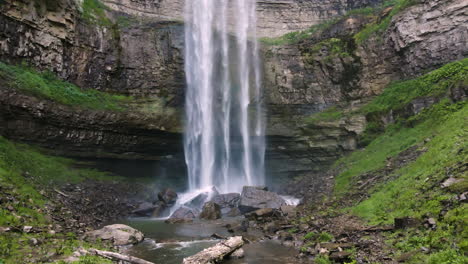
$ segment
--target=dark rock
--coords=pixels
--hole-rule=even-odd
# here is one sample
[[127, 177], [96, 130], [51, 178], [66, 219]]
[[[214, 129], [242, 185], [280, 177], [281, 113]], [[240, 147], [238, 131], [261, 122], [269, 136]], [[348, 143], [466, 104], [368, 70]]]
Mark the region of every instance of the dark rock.
[[176, 192], [173, 190], [169, 188], [166, 189], [158, 193], [158, 199], [163, 202], [169, 206], [171, 206], [175, 204], [177, 200], [178, 196]]
[[394, 227], [397, 229], [403, 229], [421, 226], [421, 221], [418, 219], [413, 218], [409, 217], [403, 217], [401, 218], [395, 218], [394, 221]]
[[350, 258], [352, 254], [351, 252], [343, 251], [337, 251], [339, 252], [335, 252], [331, 253], [329, 257], [330, 259], [340, 263], [347, 261], [350, 261]]
[[31, 246], [36, 246], [40, 244], [39, 241], [35, 238], [30, 238], [32, 239], [28, 239], [30, 240], [28, 241]]
[[280, 229], [278, 223], [276, 221], [270, 222], [264, 225], [263, 229], [265, 232], [273, 234], [274, 233]]
[[293, 236], [290, 232], [282, 231], [280, 231], [278, 235], [278, 238], [283, 241], [288, 241], [293, 240], [294, 237]]
[[182, 207], [178, 209], [169, 217], [172, 219], [191, 219], [196, 218], [199, 214], [198, 210], [185, 207]]
[[227, 216], [231, 217], [235, 217], [241, 215], [241, 211], [238, 209], [240, 208], [234, 207], [232, 208], [231, 208], [227, 214]]
[[265, 191], [265, 188], [249, 186], [244, 186], [242, 192], [241, 197], [239, 203], [239, 208], [241, 212], [245, 214], [252, 211], [263, 208], [269, 208], [278, 209], [282, 206], [286, 204], [285, 200], [275, 193], [267, 191]]
[[154, 204], [154, 209], [152, 213], [151, 214], [152, 217], [161, 217], [168, 214], [169, 213], [169, 209], [166, 205], [166, 204], [160, 201], [159, 201]]
[[249, 213], [245, 214], [245, 217], [251, 220], [257, 220], [270, 217], [274, 215], [278, 211], [274, 209], [270, 208], [262, 208]]
[[219, 193], [215, 187], [212, 187], [211, 190], [204, 192], [203, 192], [199, 194], [189, 201], [183, 205], [191, 208], [202, 208], [202, 207], [208, 200], [211, 197], [217, 196]]
[[132, 212], [133, 215], [140, 216], [151, 216], [154, 211], [157, 207], [151, 203], [147, 202], [143, 202], [145, 203], [140, 204], [138, 208], [133, 211]]
[[285, 205], [280, 207], [281, 212], [285, 215], [291, 216], [295, 213], [296, 209], [296, 207], [291, 205]]
[[237, 207], [240, 199], [240, 194], [238, 193], [229, 193], [225, 194], [219, 194], [213, 197], [211, 201], [212, 201], [216, 203], [222, 208], [228, 208]]
[[226, 239], [226, 237], [218, 234], [217, 233], [213, 233], [211, 236], [211, 238], [220, 239]]
[[199, 218], [209, 220], [213, 220], [221, 218], [221, 209], [219, 205], [217, 203], [213, 202], [208, 202], [204, 204], [202, 211]]

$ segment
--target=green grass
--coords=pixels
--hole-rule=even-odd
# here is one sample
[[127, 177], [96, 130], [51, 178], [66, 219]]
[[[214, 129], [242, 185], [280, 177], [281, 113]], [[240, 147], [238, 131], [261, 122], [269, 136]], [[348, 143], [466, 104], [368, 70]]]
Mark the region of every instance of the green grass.
[[[39, 190], [51, 191], [54, 187], [64, 183], [75, 183], [86, 179], [103, 180], [122, 180], [122, 178], [93, 170], [72, 168], [73, 161], [69, 159], [44, 155], [37, 149], [30, 146], [11, 142], [0, 136], [0, 192], [7, 200], [3, 200], [0, 210], [0, 226], [22, 228], [22, 226], [29, 225], [44, 231], [37, 233], [8, 232], [0, 235], [0, 259], [5, 263], [26, 263], [37, 260], [51, 252], [64, 256], [69, 255], [78, 247], [103, 247], [99, 244], [90, 244], [79, 241], [73, 233], [64, 233], [51, 234], [47, 233], [50, 222], [44, 211], [44, 207], [48, 202], [46, 197]], [[31, 246], [28, 241], [34, 237], [42, 243], [38, 246]], [[93, 263], [91, 262], [78, 262], [82, 263]], [[14, 199], [7, 199], [7, 197], [11, 197]]]
[[11, 142], [0, 136], [0, 167], [4, 171], [3, 175], [8, 175], [10, 180], [16, 182], [26, 177], [28, 180], [41, 185], [55, 185], [65, 183], [77, 183], [84, 179], [105, 180], [117, 178], [114, 176], [96, 170], [88, 169], [74, 169], [73, 166], [74, 161], [70, 159], [59, 157], [44, 155], [37, 149], [28, 145]]
[[283, 45], [288, 45], [297, 43], [308, 38], [317, 32], [322, 31], [328, 28], [336, 23], [339, 19], [331, 19], [320, 24], [314, 25], [307, 29], [302, 31], [297, 31], [288, 33], [282, 36], [274, 38], [260, 38], [260, 42], [266, 45], [276, 46]]
[[315, 113], [305, 118], [304, 121], [307, 124], [313, 124], [319, 122], [329, 122], [338, 120], [345, 116], [341, 109], [336, 108], [338, 107], [332, 106], [322, 112]]
[[334, 239], [333, 235], [330, 234], [326, 232], [317, 233], [313, 232], [309, 232], [304, 236], [304, 240], [311, 241], [317, 243], [329, 242], [333, 240]]
[[[353, 16], [359, 15], [360, 16], [373, 17], [376, 21], [368, 24], [359, 32], [354, 37], [356, 43], [361, 44], [371, 36], [374, 34], [384, 32], [388, 27], [391, 21], [392, 17], [414, 3], [414, 0], [387, 0], [380, 5], [373, 7], [366, 7], [350, 10], [344, 15], [340, 17], [331, 19], [319, 24], [311, 26], [307, 30], [291, 32], [279, 37], [273, 38], [261, 38], [260, 42], [266, 45], [274, 46], [295, 44], [301, 41], [309, 38], [316, 33], [327, 29], [338, 22], [339, 20]], [[389, 7], [393, 7], [392, 11], [382, 20], [377, 20], [379, 13]]]
[[392, 84], [383, 91], [383, 93], [370, 103], [362, 108], [362, 113], [369, 113], [376, 112], [381, 113], [401, 108], [413, 100], [419, 97], [433, 96], [438, 97], [445, 94], [449, 88], [455, 85], [460, 84], [468, 85], [468, 59], [464, 59], [446, 65], [423, 76], [415, 79], [399, 82]]
[[[395, 172], [397, 179], [383, 185], [374, 192], [370, 198], [353, 208], [354, 213], [372, 223], [391, 223], [395, 217], [411, 216], [420, 217], [426, 214], [436, 216], [442, 208], [443, 202], [451, 197], [439, 188], [431, 188], [446, 177], [446, 169], [453, 167], [458, 163], [462, 163], [468, 159], [466, 147], [468, 146], [466, 141], [468, 133], [462, 124], [468, 124], [468, 107], [466, 103], [451, 106], [448, 102], [443, 102], [427, 112], [428, 120], [414, 128], [405, 128], [388, 136], [387, 140], [394, 141], [393, 145], [400, 146], [402, 141], [396, 135], [408, 135], [408, 130], [416, 130], [419, 135], [409, 136], [417, 142], [428, 136], [433, 136], [432, 140], [424, 146], [429, 150], [414, 162]], [[466, 181], [468, 175], [464, 175]], [[424, 194], [420, 193], [424, 189]]]
[[24, 65], [17, 65], [19, 66], [10, 65], [0, 62], [0, 79], [7, 83], [9, 87], [29, 93], [36, 96], [52, 100], [62, 104], [98, 110], [106, 110], [121, 111], [125, 109], [124, 104], [132, 99], [130, 97], [119, 95], [114, 95], [98, 91], [92, 89], [86, 90], [81, 89], [77, 86], [68, 82], [56, 78], [54, 74], [50, 72], [39, 72], [31, 68]]
[[101, 26], [107, 27], [111, 27], [113, 24], [111, 20], [107, 17], [106, 12], [107, 7], [99, 0], [83, 0], [82, 5], [82, 18], [86, 21], [91, 24], [95, 24]]
[[[379, 7], [374, 9], [374, 13], [382, 10], [382, 8], [391, 6], [393, 8], [388, 15], [381, 20], [376, 21], [368, 24], [359, 32], [355, 34], [354, 38], [357, 44], [361, 44], [371, 37], [373, 35], [379, 34], [379, 35], [383, 34], [389, 26], [392, 19], [395, 15], [403, 10], [408, 7], [414, 4], [415, 0], [392, 0], [390, 1], [386, 1], [383, 5]], [[369, 10], [366, 10], [366, 13], [373, 13]]]
[[[385, 167], [388, 157], [393, 157], [412, 146], [419, 144], [419, 148], [424, 148], [425, 152], [414, 161], [394, 171], [386, 179], [367, 191], [371, 195], [367, 199], [345, 210], [360, 217], [372, 225], [379, 224], [390, 224], [398, 217], [412, 217], [419, 218], [432, 217], [438, 220], [436, 230], [426, 229], [404, 230], [388, 235], [388, 243], [397, 250], [396, 256], [414, 251], [416, 252], [407, 263], [467, 263], [468, 259], [464, 254], [468, 249], [468, 232], [466, 228], [468, 224], [468, 206], [454, 199], [454, 195], [468, 191], [468, 174], [463, 169], [463, 165], [468, 159], [468, 129], [468, 103], [464, 101], [454, 103], [447, 99], [442, 99], [438, 103], [409, 118], [402, 119], [378, 132], [367, 147], [341, 159], [335, 165], [343, 168], [341, 173], [336, 177], [335, 194], [339, 197], [343, 197], [353, 188], [351, 183], [355, 181], [359, 175]], [[384, 114], [389, 111], [402, 108], [413, 99], [424, 96], [434, 96], [443, 98], [448, 88], [457, 85], [466, 85], [467, 74], [467, 59], [444, 66], [417, 79], [394, 84], [385, 90], [383, 94], [364, 107], [360, 112]], [[448, 188], [441, 188], [440, 183], [449, 176], [462, 180]], [[431, 249], [429, 254], [419, 253], [422, 246]], [[446, 214], [441, 217], [440, 214], [447, 204], [451, 205]], [[430, 140], [423, 144], [426, 139]]]
[[323, 256], [319, 255], [313, 259], [314, 263], [317, 264], [331, 264], [333, 263], [329, 258], [328, 256]]
[[314, 59], [316, 59], [318, 54], [325, 49], [328, 51], [328, 55], [322, 59], [326, 62], [331, 62], [335, 58], [342, 58], [351, 57], [351, 55], [348, 51], [347, 43], [344, 40], [336, 38], [330, 38], [313, 45], [313, 46], [302, 53], [305, 57], [305, 62], [312, 63]]

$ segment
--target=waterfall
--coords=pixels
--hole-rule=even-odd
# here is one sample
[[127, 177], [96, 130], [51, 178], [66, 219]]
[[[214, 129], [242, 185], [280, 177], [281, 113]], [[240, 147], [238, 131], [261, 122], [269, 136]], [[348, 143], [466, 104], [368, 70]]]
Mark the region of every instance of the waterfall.
[[262, 102], [260, 61], [256, 36], [256, 0], [187, 0], [185, 6], [186, 25], [185, 34], [185, 67], [187, 87], [186, 94], [186, 122], [184, 142], [185, 157], [188, 170], [189, 192], [208, 188], [214, 186], [221, 192], [240, 192], [243, 185], [264, 185], [264, 154], [265, 150], [264, 133], [264, 118]]

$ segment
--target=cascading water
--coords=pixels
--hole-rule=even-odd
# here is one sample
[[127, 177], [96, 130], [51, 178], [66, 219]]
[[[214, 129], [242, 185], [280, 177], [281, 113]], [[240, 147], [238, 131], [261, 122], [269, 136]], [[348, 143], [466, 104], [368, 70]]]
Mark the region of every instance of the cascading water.
[[186, 99], [186, 127], [184, 144], [189, 182], [189, 194], [215, 186], [221, 192], [240, 192], [243, 185], [264, 185], [264, 154], [265, 150], [263, 112], [261, 101], [261, 79], [260, 66], [256, 36], [256, 0], [186, 0], [185, 67], [187, 84]]

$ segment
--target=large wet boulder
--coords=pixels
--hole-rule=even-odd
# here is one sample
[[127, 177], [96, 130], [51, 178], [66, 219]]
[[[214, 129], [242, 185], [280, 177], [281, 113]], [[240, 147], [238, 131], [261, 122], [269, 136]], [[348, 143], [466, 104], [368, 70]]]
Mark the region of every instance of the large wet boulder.
[[243, 214], [260, 209], [265, 208], [269, 208], [278, 209], [282, 206], [286, 205], [286, 201], [281, 197], [277, 194], [272, 192], [267, 191], [265, 187], [248, 186], [244, 186], [241, 195], [238, 207]]
[[170, 217], [172, 219], [193, 219], [198, 217], [199, 216], [199, 212], [198, 210], [186, 207], [181, 207], [175, 211]]
[[143, 233], [129, 226], [121, 224], [115, 224], [106, 226], [98, 230], [90, 231], [85, 234], [85, 238], [88, 240], [94, 241], [98, 239], [112, 241], [113, 244], [117, 246], [121, 246], [135, 244], [141, 242], [144, 238]]
[[175, 204], [177, 200], [178, 196], [176, 192], [173, 190], [169, 188], [168, 188], [158, 193], [158, 199], [166, 204], [166, 205], [171, 206]]
[[192, 208], [202, 208], [203, 205], [212, 197], [219, 195], [219, 193], [217, 189], [213, 186], [208, 190], [201, 192], [188, 201], [189, 202], [184, 203], [184, 206]]
[[215, 220], [221, 218], [221, 208], [218, 204], [211, 201], [204, 204], [200, 217], [202, 219], [211, 220]]
[[132, 210], [132, 215], [136, 216], [145, 217], [157, 217], [161, 216], [167, 207], [165, 203], [161, 201], [158, 201], [155, 203], [144, 202], [139, 205], [138, 208], [133, 211]]
[[240, 194], [238, 193], [227, 193], [225, 194], [219, 194], [213, 197], [211, 201], [217, 204], [222, 208], [230, 208], [237, 207], [240, 199]]

